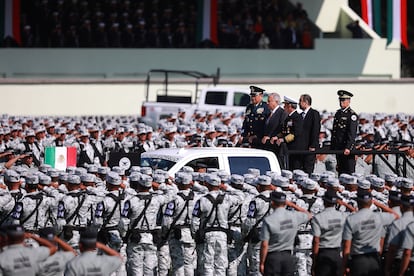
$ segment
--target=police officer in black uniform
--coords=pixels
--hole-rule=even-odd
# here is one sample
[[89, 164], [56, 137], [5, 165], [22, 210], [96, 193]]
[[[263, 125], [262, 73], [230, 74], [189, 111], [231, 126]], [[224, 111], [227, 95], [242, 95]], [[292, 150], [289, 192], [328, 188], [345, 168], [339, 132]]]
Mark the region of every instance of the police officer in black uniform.
[[353, 94], [347, 91], [343, 90], [339, 90], [337, 93], [339, 97], [339, 101], [341, 109], [337, 110], [334, 118], [331, 145], [331, 150], [343, 150], [343, 154], [336, 154], [337, 161], [337, 165], [338, 175], [342, 173], [346, 173], [350, 174], [355, 172], [355, 167], [356, 163], [355, 159], [355, 155], [351, 154], [351, 150], [353, 150], [355, 146], [355, 141], [357, 133], [358, 117], [354, 110], [351, 109], [350, 104], [351, 97], [353, 97]]
[[270, 114], [270, 111], [267, 105], [263, 100], [264, 89], [254, 86], [250, 86], [251, 93], [250, 94], [251, 98], [251, 102], [246, 108], [245, 117], [242, 128], [242, 143], [249, 143], [251, 147], [260, 147], [260, 142], [264, 134], [265, 123], [267, 119]]

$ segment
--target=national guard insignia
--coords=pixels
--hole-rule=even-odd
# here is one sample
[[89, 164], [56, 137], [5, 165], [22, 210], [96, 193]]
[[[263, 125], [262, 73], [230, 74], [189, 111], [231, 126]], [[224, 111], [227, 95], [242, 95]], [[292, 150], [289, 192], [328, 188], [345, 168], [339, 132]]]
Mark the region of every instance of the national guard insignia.
[[19, 202], [17, 202], [15, 207], [11, 215], [12, 218], [18, 220], [20, 219], [23, 209], [23, 203]]
[[65, 206], [63, 202], [61, 200], [58, 205], [57, 219], [58, 218], [64, 218], [65, 210]]
[[352, 121], [356, 121], [357, 120], [357, 116], [356, 115], [352, 115], [351, 118]]
[[[102, 217], [104, 209], [104, 206], [103, 202], [102, 202], [98, 203], [98, 204], [96, 208], [95, 217], [100, 218]], [[125, 207], [124, 208], [125, 210]]]
[[252, 218], [256, 217], [255, 216], [256, 208], [256, 203], [257, 202], [253, 201], [251, 202], [250, 202], [248, 211], [247, 216], [247, 217]]
[[200, 201], [197, 201], [194, 206], [193, 212], [192, 215], [198, 217], [200, 217]]
[[124, 204], [124, 207], [121, 213], [122, 218], [123, 217], [127, 217], [129, 212], [130, 206], [130, 201], [126, 201]]
[[172, 201], [168, 203], [164, 214], [167, 216], [173, 216], [175, 209], [175, 203], [176, 202]]

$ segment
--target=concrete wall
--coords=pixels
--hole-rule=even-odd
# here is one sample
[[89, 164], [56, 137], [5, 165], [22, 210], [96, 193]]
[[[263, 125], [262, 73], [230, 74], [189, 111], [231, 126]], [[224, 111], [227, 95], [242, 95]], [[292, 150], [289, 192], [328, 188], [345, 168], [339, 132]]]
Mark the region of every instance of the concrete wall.
[[[53, 84], [6, 84], [0, 85], [0, 97], [2, 103], [0, 113], [6, 113], [14, 115], [68, 115], [72, 116], [79, 115], [139, 115], [141, 104], [145, 96], [145, 84], [137, 82], [138, 83]], [[300, 94], [307, 93], [313, 97], [313, 106], [320, 110], [334, 111], [339, 107], [336, 93], [337, 89], [345, 89], [353, 92], [355, 96], [352, 100], [352, 105], [356, 112], [368, 112], [373, 113], [377, 112], [394, 113], [400, 112], [413, 113], [412, 103], [414, 102], [414, 81], [385, 81], [373, 83], [369, 81], [362, 81], [358, 82], [350, 81], [337, 82], [316, 80], [310, 81], [284, 81], [277, 82], [269, 80], [245, 79], [238, 82], [228, 82], [223, 86], [234, 86], [246, 88], [251, 84], [257, 85], [264, 88], [270, 92], [274, 91], [287, 96], [298, 99]], [[193, 85], [186, 84], [182, 85], [170, 85], [172, 89], [178, 88], [193, 89]], [[158, 88], [163, 87], [158, 84]]]

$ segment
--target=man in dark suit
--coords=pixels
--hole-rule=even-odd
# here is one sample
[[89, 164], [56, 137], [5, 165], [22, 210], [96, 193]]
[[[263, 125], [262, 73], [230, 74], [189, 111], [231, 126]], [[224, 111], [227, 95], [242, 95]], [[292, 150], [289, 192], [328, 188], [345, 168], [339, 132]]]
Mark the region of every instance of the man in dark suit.
[[[311, 107], [312, 101], [311, 95], [306, 94], [300, 95], [299, 104], [300, 108], [302, 111], [301, 115], [303, 119], [303, 126], [302, 137], [301, 141], [304, 148], [310, 151], [314, 151], [319, 147], [319, 143], [320, 121], [321, 121], [319, 112]], [[312, 154], [303, 155], [301, 160], [302, 164], [302, 170], [309, 174], [309, 175], [313, 172], [315, 163], [316, 156]]]
[[[283, 124], [281, 133], [276, 136], [271, 138], [271, 143], [277, 142], [275, 143], [281, 147], [280, 155], [282, 159], [286, 160], [286, 155], [285, 151], [290, 150], [304, 150], [303, 143], [301, 142], [302, 136], [303, 120], [296, 110], [298, 105], [297, 101], [285, 96], [284, 99], [284, 110], [288, 115]], [[289, 163], [286, 162], [282, 163], [282, 167], [286, 169], [292, 170], [301, 168], [300, 155], [289, 155]]]
[[[268, 95], [268, 99], [267, 104], [270, 110], [270, 114], [265, 123], [264, 128], [264, 135], [261, 141], [264, 149], [268, 150], [273, 151], [278, 158], [279, 158], [279, 146], [270, 143], [271, 137], [277, 136], [277, 134], [281, 133], [283, 124], [287, 116], [287, 114], [281, 106], [279, 105], [281, 101], [279, 93], [272, 93]], [[279, 159], [279, 163], [283, 161]]]

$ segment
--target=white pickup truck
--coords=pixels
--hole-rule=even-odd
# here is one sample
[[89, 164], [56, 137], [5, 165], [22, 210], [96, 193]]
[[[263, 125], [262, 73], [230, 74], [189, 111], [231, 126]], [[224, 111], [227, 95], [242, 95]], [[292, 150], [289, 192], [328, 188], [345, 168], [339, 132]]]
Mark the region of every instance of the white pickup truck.
[[180, 170], [185, 166], [196, 168], [198, 163], [202, 163], [206, 165], [210, 168], [215, 168], [226, 171], [231, 174], [245, 174], [249, 168], [258, 168], [263, 175], [268, 171], [275, 172], [280, 175], [281, 171], [278, 161], [273, 152], [263, 150], [247, 148], [225, 148], [219, 147], [217, 148], [167, 148], [143, 153], [141, 156], [141, 167], [149, 166], [155, 169], [162, 169], [168, 171], [169, 175], [173, 177]]
[[[146, 97], [141, 107], [141, 117], [142, 121], [151, 125], [155, 126], [157, 122], [171, 114], [177, 114], [179, 108], [186, 110], [186, 114], [190, 115], [196, 110], [201, 111], [240, 112], [244, 112], [246, 107], [250, 101], [250, 90], [246, 88], [224, 87], [215, 86], [219, 78], [219, 69], [216, 75], [207, 75], [199, 72], [193, 71], [159, 70], [151, 70], [147, 75], [146, 88]], [[184, 90], [173, 90], [168, 88], [171, 81], [171, 74], [181, 74], [192, 77], [196, 79], [196, 86], [194, 91]], [[156, 91], [155, 102], [148, 99], [154, 99], [154, 95], [149, 95], [154, 92], [150, 89], [151, 81], [151, 76], [157, 73], [164, 74], [163, 88]], [[213, 79], [213, 85], [202, 89], [198, 89], [199, 81], [203, 79]]]

